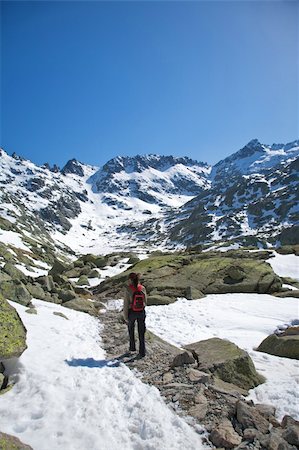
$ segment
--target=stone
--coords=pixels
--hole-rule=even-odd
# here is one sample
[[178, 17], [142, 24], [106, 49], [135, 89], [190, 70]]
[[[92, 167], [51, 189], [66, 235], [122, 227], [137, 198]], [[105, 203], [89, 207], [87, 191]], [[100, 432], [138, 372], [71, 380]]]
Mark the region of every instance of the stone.
[[90, 300], [81, 298], [74, 298], [74, 299], [64, 302], [63, 305], [65, 307], [79, 311], [91, 314], [92, 315], [97, 315], [97, 311], [94, 305]]
[[269, 429], [269, 423], [260, 413], [257, 409], [249, 405], [243, 401], [239, 400], [237, 403], [237, 420], [241, 425], [243, 429], [250, 428], [254, 428], [264, 434], [268, 433]]
[[193, 368], [191, 369], [190, 369], [188, 373], [188, 377], [191, 382], [200, 383], [206, 383], [210, 381], [211, 377], [211, 375]]
[[27, 347], [26, 342], [26, 329], [21, 320], [16, 310], [0, 295], [0, 321], [1, 325], [0, 330], [0, 360], [3, 360], [21, 356]]
[[33, 450], [31, 446], [27, 445], [22, 442], [16, 437], [0, 432], [0, 449], [3, 450]]
[[299, 426], [299, 421], [298, 421], [292, 417], [288, 415], [285, 415], [282, 420], [281, 424], [282, 428], [286, 428], [293, 425]]
[[46, 276], [42, 276], [35, 279], [35, 281], [41, 285], [45, 291], [51, 292], [52, 291], [55, 289], [55, 285], [53, 279], [54, 278], [50, 275]]
[[64, 303], [74, 299], [77, 297], [74, 291], [70, 290], [63, 290], [63, 289], [58, 291], [58, 298], [62, 300], [62, 303]]
[[246, 428], [243, 433], [243, 437], [244, 439], [252, 442], [253, 441], [260, 435], [260, 432], [255, 428]]
[[11, 263], [6, 263], [3, 268], [2, 270], [11, 277], [12, 280], [17, 280], [26, 281], [27, 278], [25, 274]]
[[94, 269], [92, 270], [88, 273], [88, 278], [99, 278], [100, 276], [99, 272], [97, 271], [99, 270]]
[[166, 372], [165, 374], [164, 372], [162, 379], [164, 384], [165, 382], [166, 384], [172, 382], [174, 377], [173, 378], [173, 374], [170, 372]]
[[32, 283], [27, 283], [26, 288], [28, 291], [32, 296], [33, 297], [38, 299], [45, 300], [46, 296], [46, 294], [42, 287], [38, 283], [30, 284]]
[[182, 366], [186, 364], [194, 364], [195, 362], [195, 361], [192, 355], [189, 351], [185, 351], [185, 352], [179, 354], [175, 356], [171, 364], [171, 367], [178, 367]]
[[272, 355], [294, 359], [299, 359], [299, 335], [285, 335], [279, 336], [281, 335], [272, 334], [262, 341], [262, 343], [258, 346], [257, 351], [267, 353]]
[[52, 267], [48, 273], [48, 274], [53, 276], [54, 275], [61, 274], [66, 271], [68, 270], [69, 266], [66, 264], [56, 259]]
[[58, 312], [54, 311], [53, 313], [54, 315], [59, 316], [67, 320], [69, 320], [67, 316], [60, 312]]
[[85, 285], [89, 286], [90, 284], [87, 276], [85, 275], [81, 275], [77, 282], [75, 283], [79, 286]]
[[210, 437], [211, 442], [217, 447], [233, 448], [239, 445], [242, 441], [242, 439], [234, 429], [230, 421], [228, 420], [224, 420], [211, 432]]
[[227, 276], [231, 279], [232, 282], [241, 282], [245, 277], [245, 273], [242, 267], [241, 267], [233, 265], [229, 267], [228, 268], [226, 271]]
[[29, 314], [35, 314], [36, 315], [37, 314], [37, 310], [34, 308], [28, 308], [30, 309], [26, 309], [25, 312]]
[[5, 281], [0, 284], [0, 292], [3, 296], [5, 298], [9, 300], [11, 300], [21, 304], [25, 306], [27, 306], [30, 304], [32, 297], [22, 282], [18, 280], [12, 280], [10, 281]]
[[201, 291], [197, 289], [192, 286], [188, 286], [185, 291], [185, 297], [187, 300], [191, 300], [203, 298], [205, 296]]
[[271, 418], [269, 417], [275, 417], [276, 412], [276, 408], [272, 405], [264, 404], [255, 404], [256, 409], [268, 420]]
[[158, 295], [158, 294], [156, 295], [149, 295], [147, 298], [147, 302], [148, 306], [157, 305], [167, 305], [172, 303], [177, 299], [166, 296]]
[[283, 439], [284, 439], [291, 445], [297, 446], [298, 449], [299, 447], [299, 426], [295, 424], [287, 427], [284, 431], [282, 435]]
[[75, 293], [80, 295], [92, 297], [92, 293], [88, 288], [80, 286], [76, 286], [75, 285], [74, 290]]
[[217, 338], [213, 338], [201, 341], [185, 346], [185, 349], [197, 354], [200, 370], [209, 371], [219, 378], [226, 382], [235, 384], [243, 389], [247, 390], [257, 386], [259, 384], [264, 381], [264, 378], [256, 372], [254, 365], [248, 353], [238, 347], [230, 341]]
[[207, 399], [204, 394], [198, 393], [195, 398], [195, 405], [190, 408], [189, 407], [188, 413], [200, 421], [204, 419], [207, 413], [208, 409], [208, 403]]

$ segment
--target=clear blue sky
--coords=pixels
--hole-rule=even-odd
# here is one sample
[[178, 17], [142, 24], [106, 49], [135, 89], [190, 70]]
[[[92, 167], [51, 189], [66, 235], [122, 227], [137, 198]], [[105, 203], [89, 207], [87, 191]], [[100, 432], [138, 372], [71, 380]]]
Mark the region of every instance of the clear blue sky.
[[86, 163], [101, 165], [114, 156], [150, 153], [184, 155], [213, 164], [236, 151], [255, 137], [264, 143], [287, 142], [298, 138], [298, 66], [299, 50], [298, 35], [299, 1], [287, 1], [111, 2], [10, 1], [1, 3], [2, 38], [1, 53], [1, 146], [9, 153], [15, 152], [39, 164], [46, 162], [62, 165], [69, 159], [74, 157]]

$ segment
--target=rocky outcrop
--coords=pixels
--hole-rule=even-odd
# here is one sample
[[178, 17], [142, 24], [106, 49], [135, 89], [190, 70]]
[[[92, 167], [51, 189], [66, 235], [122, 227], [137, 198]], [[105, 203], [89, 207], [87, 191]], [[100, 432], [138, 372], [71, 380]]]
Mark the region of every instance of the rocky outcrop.
[[1, 325], [0, 330], [0, 361], [3, 360], [15, 357], [19, 357], [24, 351], [27, 347], [26, 342], [26, 329], [23, 324], [16, 310], [5, 300], [0, 293], [0, 321]]
[[[231, 293], [272, 293], [280, 290], [282, 285], [280, 278], [276, 276], [269, 264], [261, 258], [270, 256], [266, 251], [264, 256], [244, 251], [230, 252], [224, 254], [219, 252], [193, 253], [192, 252], [176, 253], [153, 256], [134, 265], [131, 271], [142, 273], [142, 280], [146, 286], [149, 297], [149, 304], [167, 304], [173, 301], [178, 297], [184, 297], [188, 299], [201, 298], [204, 294]], [[104, 282], [93, 290], [101, 298], [118, 298], [122, 296], [123, 285], [128, 276], [129, 270]]]
[[256, 372], [254, 365], [248, 353], [241, 349], [231, 342], [217, 338], [212, 338], [210, 339], [201, 341], [185, 346], [186, 349], [192, 352], [198, 362], [198, 369], [210, 372], [221, 379], [226, 382], [235, 384], [243, 389], [248, 390], [264, 382], [264, 378]]
[[299, 360], [299, 326], [294, 326], [289, 328], [283, 332], [278, 334], [273, 334], [264, 339], [257, 349], [258, 351], [282, 357], [290, 358]]

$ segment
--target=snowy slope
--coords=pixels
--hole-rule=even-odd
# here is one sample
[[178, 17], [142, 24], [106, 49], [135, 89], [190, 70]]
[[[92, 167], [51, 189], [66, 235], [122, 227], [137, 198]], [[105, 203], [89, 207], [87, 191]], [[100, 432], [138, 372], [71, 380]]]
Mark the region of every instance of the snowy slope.
[[[204, 448], [200, 434], [192, 428], [165, 405], [157, 389], [144, 384], [124, 365], [107, 360], [101, 346], [99, 334], [101, 326], [98, 320], [88, 315], [64, 308], [60, 306], [35, 300], [38, 315], [25, 314], [25, 308], [17, 304], [12, 304], [18, 311], [28, 331], [27, 340], [28, 348], [21, 357], [18, 372], [18, 381], [12, 390], [0, 397], [1, 431], [17, 436], [24, 442], [32, 446], [34, 450], [80, 450], [84, 449], [101, 450], [130, 450], [135, 449], [150, 450], [187, 449], [191, 450]], [[59, 311], [67, 316], [69, 320], [52, 314]], [[203, 431], [197, 426], [198, 432]]]

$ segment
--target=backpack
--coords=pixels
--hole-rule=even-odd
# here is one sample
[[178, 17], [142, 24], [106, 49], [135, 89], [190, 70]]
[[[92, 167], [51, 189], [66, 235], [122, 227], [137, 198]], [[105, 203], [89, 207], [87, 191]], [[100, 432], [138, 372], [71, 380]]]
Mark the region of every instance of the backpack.
[[145, 306], [145, 295], [143, 291], [142, 292], [143, 287], [142, 285], [138, 285], [137, 289], [133, 286], [129, 286], [133, 292], [131, 308], [132, 311], [136, 312], [140, 312], [144, 310]]

